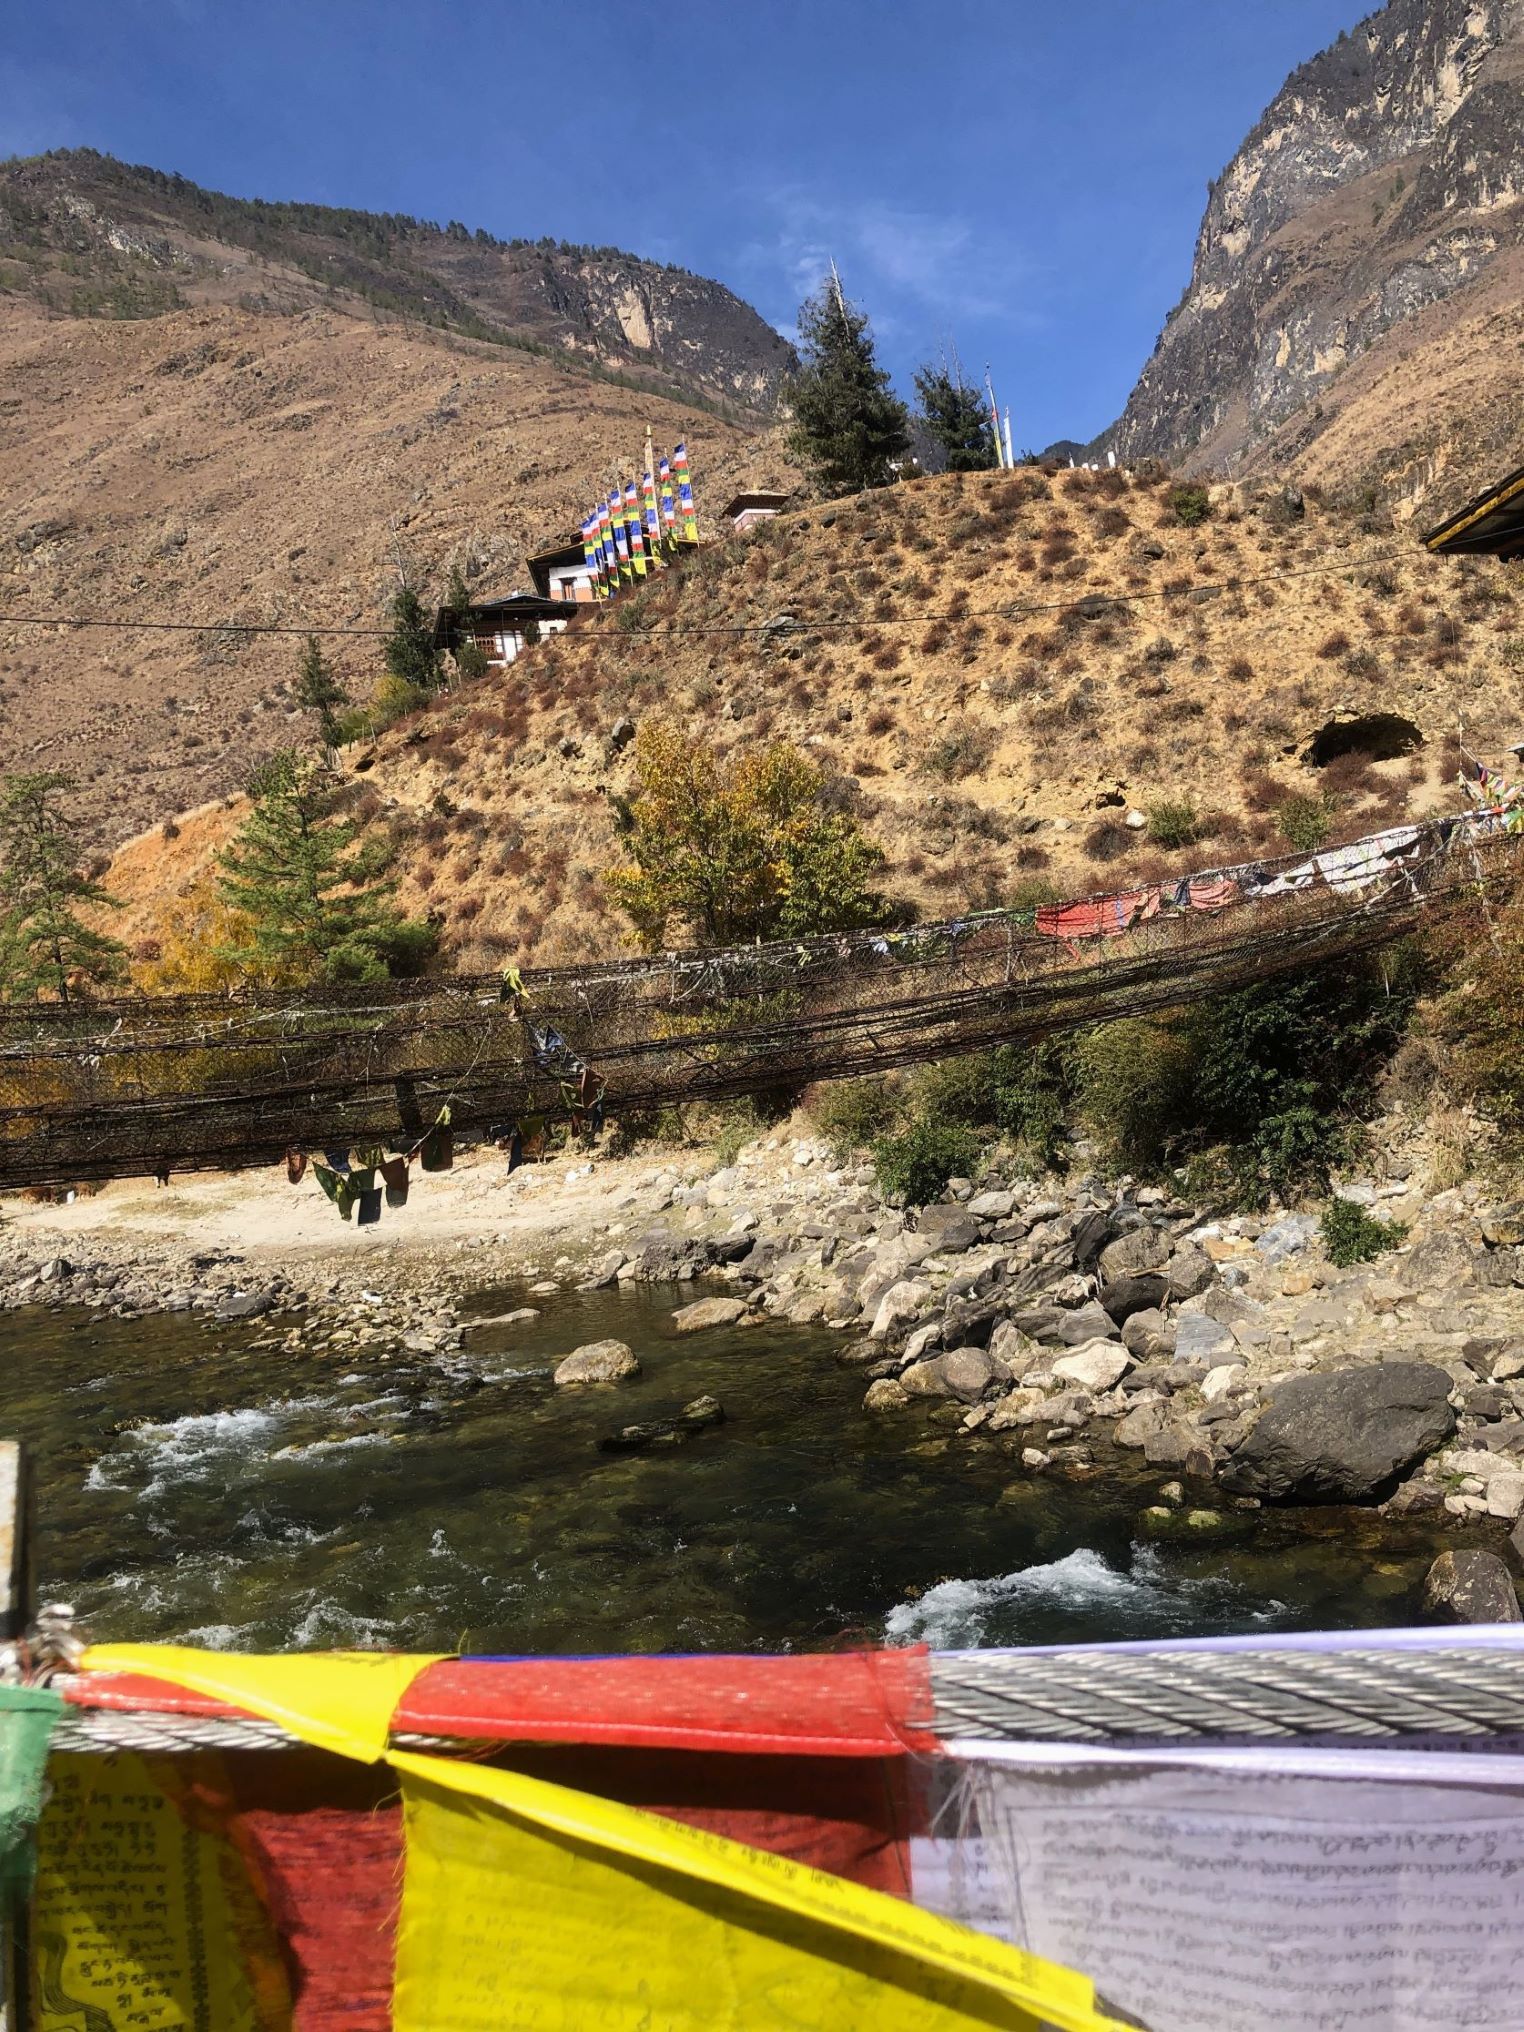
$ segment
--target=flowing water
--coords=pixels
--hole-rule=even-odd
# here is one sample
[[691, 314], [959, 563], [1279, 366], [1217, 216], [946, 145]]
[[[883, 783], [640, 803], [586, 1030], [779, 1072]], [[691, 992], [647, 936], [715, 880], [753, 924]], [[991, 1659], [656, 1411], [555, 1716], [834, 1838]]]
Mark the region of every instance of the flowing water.
[[[1140, 1469], [1082, 1484], [1028, 1475], [992, 1446], [970, 1448], [918, 1414], [877, 1418], [861, 1413], [862, 1373], [834, 1364], [835, 1336], [779, 1325], [678, 1338], [669, 1313], [693, 1292], [651, 1289], [558, 1297], [531, 1323], [468, 1335], [464, 1376], [450, 1377], [420, 1358], [323, 1360], [280, 1352], [268, 1332], [172, 1316], [126, 1322], [61, 1312], [0, 1316], [0, 1434], [30, 1441], [38, 1463], [39, 1575], [44, 1597], [70, 1599], [94, 1636], [261, 1649], [371, 1645], [486, 1652], [596, 1652], [812, 1647], [852, 1638], [965, 1645], [1408, 1623], [1437, 1535], [1340, 1513], [1258, 1514], [1227, 1544], [1153, 1548], [1136, 1542], [1135, 1519], [1161, 1478]], [[676, 1449], [622, 1455], [600, 1452], [598, 1440], [625, 1422], [662, 1418], [704, 1391], [721, 1398], [727, 1420]], [[645, 1374], [617, 1390], [555, 1391], [550, 1370], [571, 1347], [612, 1334], [634, 1346]], [[482, 1316], [522, 1302], [512, 1291], [481, 1295]]]

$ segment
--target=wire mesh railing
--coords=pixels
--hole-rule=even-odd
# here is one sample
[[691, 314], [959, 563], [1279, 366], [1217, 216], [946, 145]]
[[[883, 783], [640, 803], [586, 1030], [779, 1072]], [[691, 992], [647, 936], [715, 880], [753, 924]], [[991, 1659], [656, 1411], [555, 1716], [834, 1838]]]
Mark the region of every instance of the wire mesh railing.
[[1431, 912], [1478, 896], [1513, 871], [1520, 842], [1491, 811], [1390, 830], [1329, 853], [1254, 863], [1041, 909], [991, 911], [931, 924], [535, 970], [339, 987], [0, 1005], [0, 1186], [65, 1184], [154, 1171], [269, 1163], [289, 1149], [411, 1143], [447, 1109], [457, 1130], [477, 1131], [577, 1110], [576, 1071], [590, 1065], [611, 1108], [629, 1110], [736, 1096], [883, 1070], [1171, 1007], [1281, 973], [1322, 966], [1403, 935]]

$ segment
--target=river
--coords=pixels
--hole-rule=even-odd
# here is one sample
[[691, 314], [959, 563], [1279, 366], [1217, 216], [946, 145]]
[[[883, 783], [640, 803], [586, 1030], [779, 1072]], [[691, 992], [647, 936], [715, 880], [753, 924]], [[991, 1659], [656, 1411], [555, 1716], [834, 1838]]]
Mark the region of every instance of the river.
[[[1419, 1585], [1442, 1535], [1341, 1512], [1259, 1513], [1229, 1543], [1161, 1547], [1137, 1542], [1136, 1516], [1163, 1478], [1139, 1467], [1082, 1484], [1027, 1473], [991, 1444], [957, 1442], [922, 1416], [862, 1414], [862, 1372], [835, 1364], [836, 1336], [779, 1324], [679, 1338], [669, 1316], [693, 1291], [650, 1288], [555, 1297], [533, 1323], [471, 1333], [461, 1375], [448, 1376], [422, 1358], [319, 1360], [278, 1350], [268, 1329], [169, 1316], [127, 1321], [32, 1309], [0, 1316], [0, 1434], [29, 1441], [38, 1466], [38, 1569], [43, 1599], [70, 1599], [92, 1636], [261, 1649], [384, 1645], [419, 1650], [576, 1653], [805, 1647], [886, 1639], [956, 1646], [1395, 1624], [1416, 1620]], [[705, 1391], [721, 1398], [727, 1419], [680, 1449], [617, 1455], [597, 1442], [623, 1422], [658, 1418]], [[572, 1346], [612, 1334], [631, 1343], [645, 1374], [619, 1390], [555, 1391], [550, 1370]], [[524, 1303], [513, 1290], [480, 1294], [479, 1317]]]

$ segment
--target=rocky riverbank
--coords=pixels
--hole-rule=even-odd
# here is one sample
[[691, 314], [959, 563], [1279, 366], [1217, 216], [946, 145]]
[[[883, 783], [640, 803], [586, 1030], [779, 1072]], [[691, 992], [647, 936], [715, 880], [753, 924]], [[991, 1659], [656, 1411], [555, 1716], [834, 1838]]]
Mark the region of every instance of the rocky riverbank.
[[1340, 1270], [1327, 1260], [1315, 1214], [1213, 1219], [1160, 1188], [1088, 1173], [1034, 1179], [1003, 1170], [951, 1184], [942, 1202], [910, 1213], [883, 1202], [865, 1166], [837, 1167], [817, 1139], [780, 1132], [744, 1148], [728, 1166], [702, 1156], [564, 1161], [507, 1176], [496, 1152], [471, 1152], [450, 1178], [431, 1178], [382, 1235], [342, 1228], [308, 1190], [265, 1179], [196, 1180], [157, 1196], [126, 1186], [65, 1207], [9, 1201], [0, 1240], [0, 1305], [76, 1305], [120, 1317], [168, 1308], [232, 1321], [267, 1316], [266, 1334], [296, 1357], [385, 1360], [402, 1351], [469, 1368], [474, 1293], [516, 1283], [527, 1315], [567, 1289], [701, 1279], [723, 1295], [680, 1321], [692, 1332], [772, 1317], [838, 1331], [837, 1361], [862, 1368], [865, 1414], [926, 1422], [952, 1444], [1001, 1449], [1019, 1473], [1092, 1478], [1123, 1457], [1160, 1472], [1161, 1499], [1144, 1521], [1161, 1535], [1213, 1535], [1264, 1503], [1354, 1503], [1445, 1518], [1480, 1547], [1524, 1536], [1524, 1207], [1491, 1203], [1477, 1184], [1429, 1195], [1399, 1160], [1340, 1189], [1378, 1219], [1401, 1223], [1406, 1238], [1374, 1262]]

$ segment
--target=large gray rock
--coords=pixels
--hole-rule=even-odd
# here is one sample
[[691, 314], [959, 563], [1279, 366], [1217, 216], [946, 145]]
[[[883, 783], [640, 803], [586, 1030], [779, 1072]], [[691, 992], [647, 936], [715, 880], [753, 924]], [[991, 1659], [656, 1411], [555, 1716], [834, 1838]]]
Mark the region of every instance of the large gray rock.
[[1412, 1247], [1402, 1267], [1404, 1280], [1415, 1290], [1430, 1291], [1450, 1286], [1472, 1284], [1477, 1280], [1476, 1252], [1463, 1236], [1451, 1228], [1441, 1228]]
[[1143, 1226], [1132, 1230], [1109, 1243], [1100, 1251], [1098, 1269], [1103, 1280], [1109, 1281], [1162, 1267], [1169, 1258], [1171, 1247], [1170, 1239], [1152, 1226]]
[[908, 1397], [955, 1398], [966, 1403], [976, 1403], [1000, 1373], [988, 1354], [982, 1349], [962, 1347], [914, 1364], [901, 1372], [899, 1380]]
[[1095, 1340], [1052, 1362], [1052, 1373], [1062, 1381], [1077, 1385], [1093, 1394], [1101, 1394], [1113, 1387], [1132, 1365], [1131, 1357], [1115, 1341]]
[[917, 1317], [932, 1298], [931, 1286], [918, 1280], [906, 1280], [895, 1283], [883, 1295], [879, 1302], [870, 1331], [873, 1338], [883, 1340], [898, 1324]]
[[553, 1381], [558, 1386], [616, 1383], [640, 1375], [640, 1362], [628, 1345], [615, 1339], [606, 1339], [577, 1348], [561, 1362], [554, 1371]]
[[1122, 1344], [1139, 1360], [1167, 1358], [1175, 1354], [1176, 1327], [1158, 1308], [1148, 1308], [1131, 1313], [1122, 1326]]
[[1425, 1364], [1394, 1362], [1373, 1367], [1294, 1377], [1281, 1384], [1252, 1430], [1233, 1452], [1221, 1481], [1229, 1491], [1271, 1500], [1338, 1503], [1371, 1501], [1454, 1431], [1454, 1415], [1448, 1402], [1452, 1381], [1445, 1371]]
[[718, 1296], [701, 1300], [676, 1310], [672, 1316], [674, 1326], [679, 1333], [686, 1334], [733, 1325], [743, 1317], [747, 1309], [743, 1300]]
[[870, 1411], [885, 1411], [905, 1408], [910, 1400], [900, 1380], [893, 1377], [881, 1377], [871, 1382], [863, 1401], [863, 1409]]
[[1098, 1301], [1106, 1313], [1120, 1326], [1136, 1313], [1148, 1310], [1159, 1311], [1166, 1302], [1168, 1291], [1163, 1277], [1155, 1273], [1125, 1273], [1104, 1283], [1098, 1294]]
[[1012, 1191], [991, 1189], [977, 1194], [968, 1203], [967, 1211], [970, 1216], [983, 1220], [1004, 1220], [1011, 1216], [1015, 1208], [1016, 1196]]
[[1062, 1315], [1051, 1332], [1040, 1337], [1072, 1347], [1077, 1347], [1096, 1339], [1115, 1338], [1116, 1324], [1099, 1303], [1092, 1300]]
[[1438, 1619], [1455, 1624], [1518, 1622], [1523, 1620], [1515, 1587], [1504, 1561], [1498, 1555], [1482, 1550], [1448, 1550], [1436, 1557], [1425, 1579], [1423, 1599], [1425, 1610]]
[[1177, 1316], [1174, 1351], [1175, 1358], [1214, 1365], [1223, 1360], [1243, 1357], [1230, 1327], [1202, 1313], [1182, 1313]]
[[1190, 1244], [1177, 1250], [1169, 1259], [1162, 1271], [1170, 1297], [1178, 1302], [1193, 1297], [1206, 1290], [1216, 1275], [1215, 1265], [1205, 1252]]
[[980, 1224], [961, 1207], [939, 1205], [924, 1209], [919, 1218], [920, 1238], [929, 1241], [937, 1254], [959, 1253], [974, 1246], [981, 1239]]

